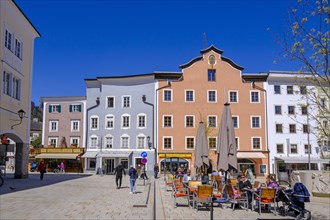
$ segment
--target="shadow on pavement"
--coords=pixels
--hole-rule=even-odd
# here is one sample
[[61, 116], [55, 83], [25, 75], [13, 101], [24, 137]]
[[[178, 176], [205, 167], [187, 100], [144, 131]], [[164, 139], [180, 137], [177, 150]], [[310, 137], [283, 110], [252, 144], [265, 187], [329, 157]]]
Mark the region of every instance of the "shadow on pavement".
[[29, 189], [41, 187], [58, 183], [75, 179], [88, 177], [92, 175], [90, 174], [72, 174], [68, 173], [64, 174], [51, 174], [53, 173], [48, 174], [48, 173], [44, 174], [44, 178], [41, 182], [40, 178], [40, 174], [36, 173], [29, 173], [29, 174], [28, 178], [22, 179], [16, 179], [14, 178], [14, 174], [8, 172], [4, 178], [4, 183], [0, 188], [0, 195], [16, 192]]

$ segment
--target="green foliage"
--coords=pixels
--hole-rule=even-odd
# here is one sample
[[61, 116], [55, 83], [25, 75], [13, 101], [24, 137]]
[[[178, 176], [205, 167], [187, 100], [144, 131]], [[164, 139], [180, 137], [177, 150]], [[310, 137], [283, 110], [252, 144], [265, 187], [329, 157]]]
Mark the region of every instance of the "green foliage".
[[31, 141], [31, 145], [35, 148], [36, 148], [40, 145], [42, 140], [41, 141], [41, 137], [39, 137]]

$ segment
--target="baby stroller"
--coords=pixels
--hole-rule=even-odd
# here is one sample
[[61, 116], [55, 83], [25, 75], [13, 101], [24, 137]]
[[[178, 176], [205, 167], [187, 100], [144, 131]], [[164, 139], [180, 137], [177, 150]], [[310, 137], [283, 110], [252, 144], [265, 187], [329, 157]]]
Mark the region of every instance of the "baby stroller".
[[290, 185], [288, 189], [279, 189], [277, 193], [277, 197], [276, 202], [282, 202], [282, 206], [280, 207], [278, 206], [281, 213], [285, 216], [290, 212], [294, 212], [295, 215], [297, 220], [310, 220], [311, 218], [311, 212], [305, 209], [305, 202], [310, 202], [310, 194], [305, 186], [305, 185], [300, 182], [297, 182], [292, 189]]

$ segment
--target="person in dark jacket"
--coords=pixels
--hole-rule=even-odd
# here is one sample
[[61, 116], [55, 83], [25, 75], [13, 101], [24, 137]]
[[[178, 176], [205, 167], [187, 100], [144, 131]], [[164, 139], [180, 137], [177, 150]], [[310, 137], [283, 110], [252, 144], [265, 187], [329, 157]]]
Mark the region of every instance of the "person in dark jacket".
[[38, 169], [40, 173], [40, 180], [43, 180], [44, 174], [45, 172], [46, 174], [46, 163], [45, 165], [44, 161], [41, 161], [39, 165], [38, 164]]
[[253, 206], [252, 205], [252, 193], [251, 188], [252, 190], [252, 185], [250, 181], [246, 178], [247, 177], [243, 175], [242, 174], [241, 179], [238, 184], [239, 189], [243, 192], [246, 192], [247, 194], [249, 207]]
[[116, 181], [117, 189], [120, 189], [122, 182], [122, 175], [124, 174], [126, 177], [126, 173], [121, 163], [115, 168], [115, 170], [114, 174], [116, 175]]
[[135, 194], [136, 192], [136, 188], [135, 186], [136, 180], [138, 176], [137, 170], [132, 166], [134, 165], [131, 165], [128, 174], [129, 172], [130, 180], [130, 194]]

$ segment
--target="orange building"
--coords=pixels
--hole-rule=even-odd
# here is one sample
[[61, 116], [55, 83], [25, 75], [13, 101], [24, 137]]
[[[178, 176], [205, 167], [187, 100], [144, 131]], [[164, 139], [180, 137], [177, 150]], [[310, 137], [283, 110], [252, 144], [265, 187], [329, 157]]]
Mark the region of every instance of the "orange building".
[[[226, 102], [230, 103], [231, 112], [234, 120], [238, 154], [238, 169], [242, 171], [249, 168], [253, 171], [254, 175], [266, 175], [269, 169], [268, 160], [268, 151], [267, 149], [264, 92], [251, 88], [251, 83], [244, 83], [242, 79], [242, 72], [243, 68], [227, 58], [222, 56], [222, 51], [211, 45], [210, 47], [201, 51], [201, 56], [195, 58], [186, 64], [179, 66], [182, 70], [182, 79], [171, 83], [171, 87], [166, 88], [166, 82], [164, 81], [159, 81], [159, 88], [165, 87], [165, 88], [158, 91], [157, 125], [158, 149], [161, 172], [166, 166], [166, 172], [175, 172], [178, 167], [182, 168], [187, 167], [194, 171], [194, 150], [199, 122], [202, 121], [207, 125], [207, 132], [209, 149], [209, 157], [214, 170], [216, 167], [216, 146], [222, 112]], [[256, 83], [256, 85], [262, 88], [262, 83]]]

